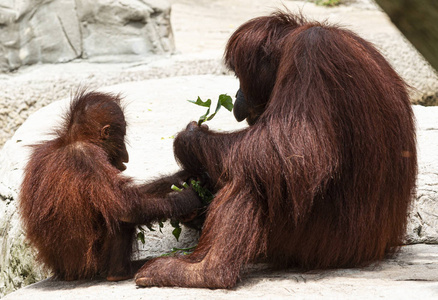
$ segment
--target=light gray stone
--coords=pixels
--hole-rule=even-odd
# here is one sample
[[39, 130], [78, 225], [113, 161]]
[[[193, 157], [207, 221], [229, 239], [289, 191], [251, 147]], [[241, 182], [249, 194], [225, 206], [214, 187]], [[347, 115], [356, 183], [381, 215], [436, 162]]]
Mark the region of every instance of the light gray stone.
[[173, 35], [170, 23], [170, 3], [166, 0], [160, 1], [120, 0], [38, 0], [36, 1], [8, 1], [0, 6], [0, 71], [14, 70], [23, 65], [29, 65], [39, 63], [61, 63], [80, 58], [86, 58], [98, 61], [138, 60], [142, 57], [154, 54], [170, 53], [174, 51]]
[[[128, 148], [130, 159], [126, 174], [142, 181], [164, 174], [176, 171], [178, 167], [173, 157], [172, 144], [175, 133], [184, 128], [189, 121], [196, 120], [205, 110], [188, 103], [186, 99], [195, 99], [198, 95], [203, 99], [210, 98], [215, 101], [220, 93], [234, 94], [238, 87], [238, 80], [232, 76], [221, 76], [205, 75], [203, 76], [186, 76], [126, 83], [100, 89], [123, 94], [128, 105], [126, 112], [128, 124]], [[40, 267], [32, 263], [29, 250], [23, 243], [23, 235], [16, 212], [16, 202], [23, 171], [29, 152], [29, 145], [51, 137], [47, 134], [59, 123], [62, 112], [67, 108], [68, 98], [48, 105], [31, 116], [5, 145], [0, 152], [0, 231], [2, 266], [0, 280], [9, 288], [17, 285], [25, 276], [21, 275], [20, 268], [24, 268], [36, 278], [41, 278]], [[410, 243], [438, 243], [438, 151], [438, 107], [429, 107], [413, 106], [417, 121], [419, 160], [418, 191], [411, 213], [406, 239]], [[168, 251], [173, 247], [184, 247], [196, 244], [197, 234], [187, 229], [183, 230], [184, 236], [178, 244], [171, 234], [171, 227], [167, 225], [162, 234], [158, 231], [149, 233], [146, 238], [146, 245], [140, 244], [134, 258], [143, 258], [156, 256]], [[231, 114], [224, 110], [219, 112], [209, 125], [214, 130], [231, 130], [241, 128], [246, 124], [236, 122]], [[21, 267], [22, 261], [26, 266]]]
[[417, 181], [417, 196], [410, 215], [410, 224], [409, 222], [407, 241], [413, 243], [438, 243], [438, 147], [438, 107], [432, 107], [414, 106], [414, 110], [417, 118], [417, 127], [418, 163], [419, 171]]
[[270, 269], [263, 265], [252, 266], [246, 273], [240, 283], [234, 288], [230, 290], [216, 290], [196, 288], [137, 288], [133, 280], [129, 280], [116, 283], [104, 281], [83, 281], [65, 282], [48, 279], [33, 285], [26, 287], [6, 296], [3, 300], [19, 300], [23, 299], [42, 300], [74, 300], [97, 299], [113, 300], [126, 299], [176, 299], [180, 300], [203, 299], [219, 300], [224, 299], [319, 299], [387, 299], [408, 300], [417, 299], [432, 300], [438, 298], [438, 245], [427, 245], [421, 244], [403, 247], [400, 254], [394, 259], [390, 259], [380, 264], [364, 268], [301, 272], [297, 270], [289, 270], [277, 271]]

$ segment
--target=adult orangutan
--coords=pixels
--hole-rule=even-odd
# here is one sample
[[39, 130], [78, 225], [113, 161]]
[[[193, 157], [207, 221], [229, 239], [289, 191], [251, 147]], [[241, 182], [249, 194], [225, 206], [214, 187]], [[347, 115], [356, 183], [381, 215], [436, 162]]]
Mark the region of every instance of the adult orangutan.
[[382, 259], [388, 254], [394, 253], [403, 241], [409, 205], [414, 192], [417, 167], [415, 134], [413, 116], [405, 84], [379, 52], [369, 43], [350, 31], [323, 23], [306, 21], [303, 17], [281, 12], [268, 16], [256, 18], [245, 23], [230, 37], [225, 52], [225, 62], [241, 81], [234, 110], [237, 121], [246, 119], [250, 126], [243, 130], [231, 133], [216, 133], [192, 123], [174, 139], [174, 153], [184, 170], [194, 175], [208, 174], [216, 195], [209, 208], [199, 244], [192, 255], [183, 257], [157, 258], [145, 264], [136, 275], [136, 284], [142, 286], [167, 286], [229, 288], [235, 285], [245, 264], [259, 260], [267, 261], [278, 267], [299, 267], [305, 269], [314, 269], [361, 266]]
[[121, 174], [129, 159], [124, 140], [126, 132], [126, 124], [119, 97], [111, 94], [81, 91], [74, 99], [62, 127], [56, 131], [54, 139], [35, 145], [26, 168], [20, 194], [20, 210], [27, 236], [32, 245], [38, 250], [38, 257], [59, 279], [72, 280], [103, 276], [110, 280], [119, 280], [132, 277], [139, 267], [131, 261], [132, 244], [135, 237], [135, 224], [145, 224], [165, 218], [183, 216], [191, 213], [202, 204], [195, 193], [189, 189], [179, 193], [171, 191], [170, 186], [187, 179], [184, 171], [162, 179], [152, 184], [135, 185], [131, 179]]

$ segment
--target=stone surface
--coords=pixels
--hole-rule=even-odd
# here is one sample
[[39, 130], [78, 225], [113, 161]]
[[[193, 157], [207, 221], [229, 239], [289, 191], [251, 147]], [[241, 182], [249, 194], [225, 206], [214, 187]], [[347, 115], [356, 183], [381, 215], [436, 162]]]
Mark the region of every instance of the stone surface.
[[120, 61], [120, 56], [142, 56], [159, 53], [174, 51], [173, 37], [170, 22], [170, 3], [166, 1], [118, 0], [50, 0], [16, 1], [8, 0], [0, 5], [0, 71], [14, 70], [23, 65], [28, 65], [38, 63], [61, 63], [80, 58], [85, 58], [97, 60]]
[[137, 288], [132, 280], [115, 283], [103, 281], [87, 281], [63, 282], [49, 279], [22, 289], [6, 296], [4, 300], [30, 299], [35, 300], [55, 300], [59, 299], [68, 300], [103, 299], [109, 300], [128, 299], [219, 299], [330, 299], [387, 299], [410, 300], [415, 299], [432, 300], [438, 298], [438, 245], [414, 245], [404, 247], [397, 258], [388, 260], [381, 264], [359, 269], [347, 269], [307, 272], [303, 273], [296, 270], [277, 271], [268, 269], [264, 266], [253, 266], [244, 276], [241, 282], [234, 288], [230, 290], [193, 289], [185, 288]]
[[[186, 76], [127, 83], [104, 88], [102, 90], [124, 94], [127, 105], [126, 115], [129, 126], [127, 136], [130, 159], [125, 173], [141, 181], [178, 170], [173, 156], [172, 149], [173, 136], [191, 120], [195, 120], [204, 113], [204, 109], [188, 103], [185, 99], [194, 99], [199, 95], [202, 99], [209, 98], [215, 101], [220, 93], [234, 94], [238, 87], [238, 80], [232, 76], [221, 76], [206, 75], [202, 76]], [[23, 243], [23, 234], [21, 230], [15, 205], [23, 170], [29, 151], [29, 145], [50, 137], [47, 133], [58, 124], [69, 98], [48, 105], [30, 117], [4, 146], [0, 153], [0, 234], [2, 265], [0, 280], [5, 285], [4, 290], [21, 285], [24, 277], [29, 274], [38, 279], [42, 277], [39, 267], [29, 259], [30, 251]], [[429, 107], [413, 106], [418, 124], [417, 129], [419, 156], [418, 194], [411, 213], [407, 239], [411, 243], [438, 243], [438, 151], [438, 107]], [[148, 234], [145, 245], [140, 245], [135, 257], [140, 258], [156, 256], [168, 251], [173, 247], [186, 247], [196, 243], [197, 233], [183, 229], [184, 237], [178, 244], [170, 233], [170, 227], [166, 227], [162, 234], [158, 231]], [[242, 128], [245, 124], [236, 122], [231, 114], [223, 109], [208, 125], [214, 130], [230, 130]]]
[[438, 107], [432, 107], [414, 106], [414, 110], [417, 120], [417, 136], [419, 171], [417, 179], [417, 196], [410, 217], [407, 241], [414, 243], [438, 243]]

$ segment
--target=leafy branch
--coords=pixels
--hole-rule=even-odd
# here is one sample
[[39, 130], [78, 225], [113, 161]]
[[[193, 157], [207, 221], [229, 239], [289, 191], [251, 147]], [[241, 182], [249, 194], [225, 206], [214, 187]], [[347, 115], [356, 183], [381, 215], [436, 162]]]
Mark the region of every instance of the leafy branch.
[[210, 114], [211, 104], [212, 103], [211, 99], [204, 101], [198, 96], [197, 100], [196, 101], [190, 100], [186, 100], [188, 101], [199, 106], [206, 107], [208, 108], [206, 113], [199, 118], [198, 122], [198, 126], [199, 126], [206, 121], [212, 120], [222, 106], [226, 108], [227, 110], [231, 112], [233, 108], [233, 104], [232, 99], [229, 95], [223, 94], [219, 95], [219, 96], [216, 108], [213, 114], [209, 115]]
[[[210, 204], [214, 197], [210, 190], [202, 186], [200, 181], [191, 180], [191, 187], [198, 195], [200, 197], [203, 204], [206, 205]], [[172, 233], [178, 242], [182, 231], [182, 229], [179, 221], [171, 219], [170, 222], [171, 225], [174, 229]], [[142, 226], [138, 226], [139, 231], [137, 234], [137, 239], [141, 241], [144, 245], [145, 241], [145, 230]], [[180, 192], [184, 189], [191, 188], [185, 181], [180, 188], [174, 185], [171, 186], [171, 189], [175, 191]], [[158, 222], [159, 230], [162, 234], [162, 229], [164, 226], [164, 220], [161, 220]], [[157, 231], [150, 225], [145, 225], [149, 231]]]

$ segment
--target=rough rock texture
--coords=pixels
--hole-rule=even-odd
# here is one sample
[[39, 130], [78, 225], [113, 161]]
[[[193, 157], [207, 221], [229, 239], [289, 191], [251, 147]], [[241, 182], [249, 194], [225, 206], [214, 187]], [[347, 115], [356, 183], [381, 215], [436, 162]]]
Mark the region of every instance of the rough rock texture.
[[[121, 92], [127, 104], [128, 135], [130, 159], [126, 173], [140, 181], [177, 170], [177, 166], [173, 158], [172, 148], [173, 136], [191, 120], [195, 120], [204, 113], [204, 109], [193, 105], [184, 100], [198, 97], [216, 99], [220, 93], [234, 94], [238, 87], [238, 81], [232, 76], [221, 76], [206, 75], [202, 76], [187, 76], [128, 83], [104, 88], [103, 91]], [[66, 107], [68, 99], [55, 102], [33, 114], [4, 146], [0, 153], [0, 234], [2, 265], [0, 276], [0, 282], [6, 285], [5, 289], [19, 286], [28, 273], [38, 279], [42, 276], [38, 267], [29, 259], [30, 251], [23, 243], [23, 237], [16, 210], [16, 203], [19, 186], [29, 150], [27, 146], [50, 137], [47, 133], [59, 123], [61, 114]], [[420, 173], [418, 177], [418, 193], [412, 211], [406, 240], [410, 243], [438, 243], [438, 151], [438, 107], [429, 107], [413, 106], [418, 123], [418, 141]], [[196, 243], [197, 234], [193, 231], [183, 230], [186, 235], [180, 243], [176, 243], [167, 226], [163, 234], [157, 231], [151, 233], [147, 236], [145, 245], [141, 245], [136, 257], [140, 258], [156, 256], [176, 247], [190, 246]], [[231, 114], [223, 110], [208, 124], [212, 129], [229, 130], [240, 128], [246, 124], [236, 122]]]
[[417, 191], [416, 200], [412, 209], [408, 231], [407, 241], [411, 243], [438, 243], [438, 107], [432, 107], [414, 106], [414, 110], [417, 120], [417, 140], [419, 171], [417, 181]]
[[371, 40], [388, 60], [396, 70], [406, 81], [411, 87], [410, 92], [411, 102], [417, 104], [425, 106], [438, 106], [438, 74], [413, 46], [408, 42], [404, 36], [400, 35], [389, 38], [388, 35], [376, 33]]
[[25, 288], [6, 296], [3, 300], [19, 300], [23, 299], [42, 300], [70, 300], [103, 299], [108, 300], [131, 299], [143, 300], [150, 299], [176, 299], [180, 300], [203, 299], [231, 299], [235, 300], [248, 299], [355, 299], [392, 299], [403, 300], [422, 299], [427, 300], [438, 299], [438, 245], [427, 245], [421, 244], [403, 247], [400, 255], [381, 264], [359, 269], [345, 269], [307, 272], [303, 273], [296, 270], [275, 271], [269, 269], [262, 265], [253, 266], [247, 273], [240, 284], [230, 290], [221, 290], [178, 288], [136, 288], [134, 282], [130, 280], [114, 283], [102, 281], [89, 281], [63, 282], [49, 279]]
[[[2, 75], [1, 72], [14, 70], [24, 65], [31, 65], [39, 63], [63, 63], [80, 59], [95, 62], [147, 61], [158, 55], [173, 53], [175, 49], [172, 29], [170, 23], [170, 2], [166, 0], [30, 0], [23, 1], [5, 0], [0, 2], [0, 87], [0, 147], [7, 140], [31, 113], [54, 100], [68, 96], [71, 86], [62, 84], [65, 79], [59, 72], [54, 76], [47, 74], [40, 76], [37, 81], [11, 83], [9, 75]], [[87, 83], [87, 74], [80, 79]]]
[[0, 71], [14, 70], [23, 65], [28, 65], [38, 63], [58, 63], [70, 61], [79, 58], [85, 58], [97, 60], [121, 61], [120, 56], [141, 56], [174, 51], [173, 37], [170, 22], [170, 5], [169, 1], [139, 0], [47, 0], [21, 1], [7, 0], [0, 5]]

